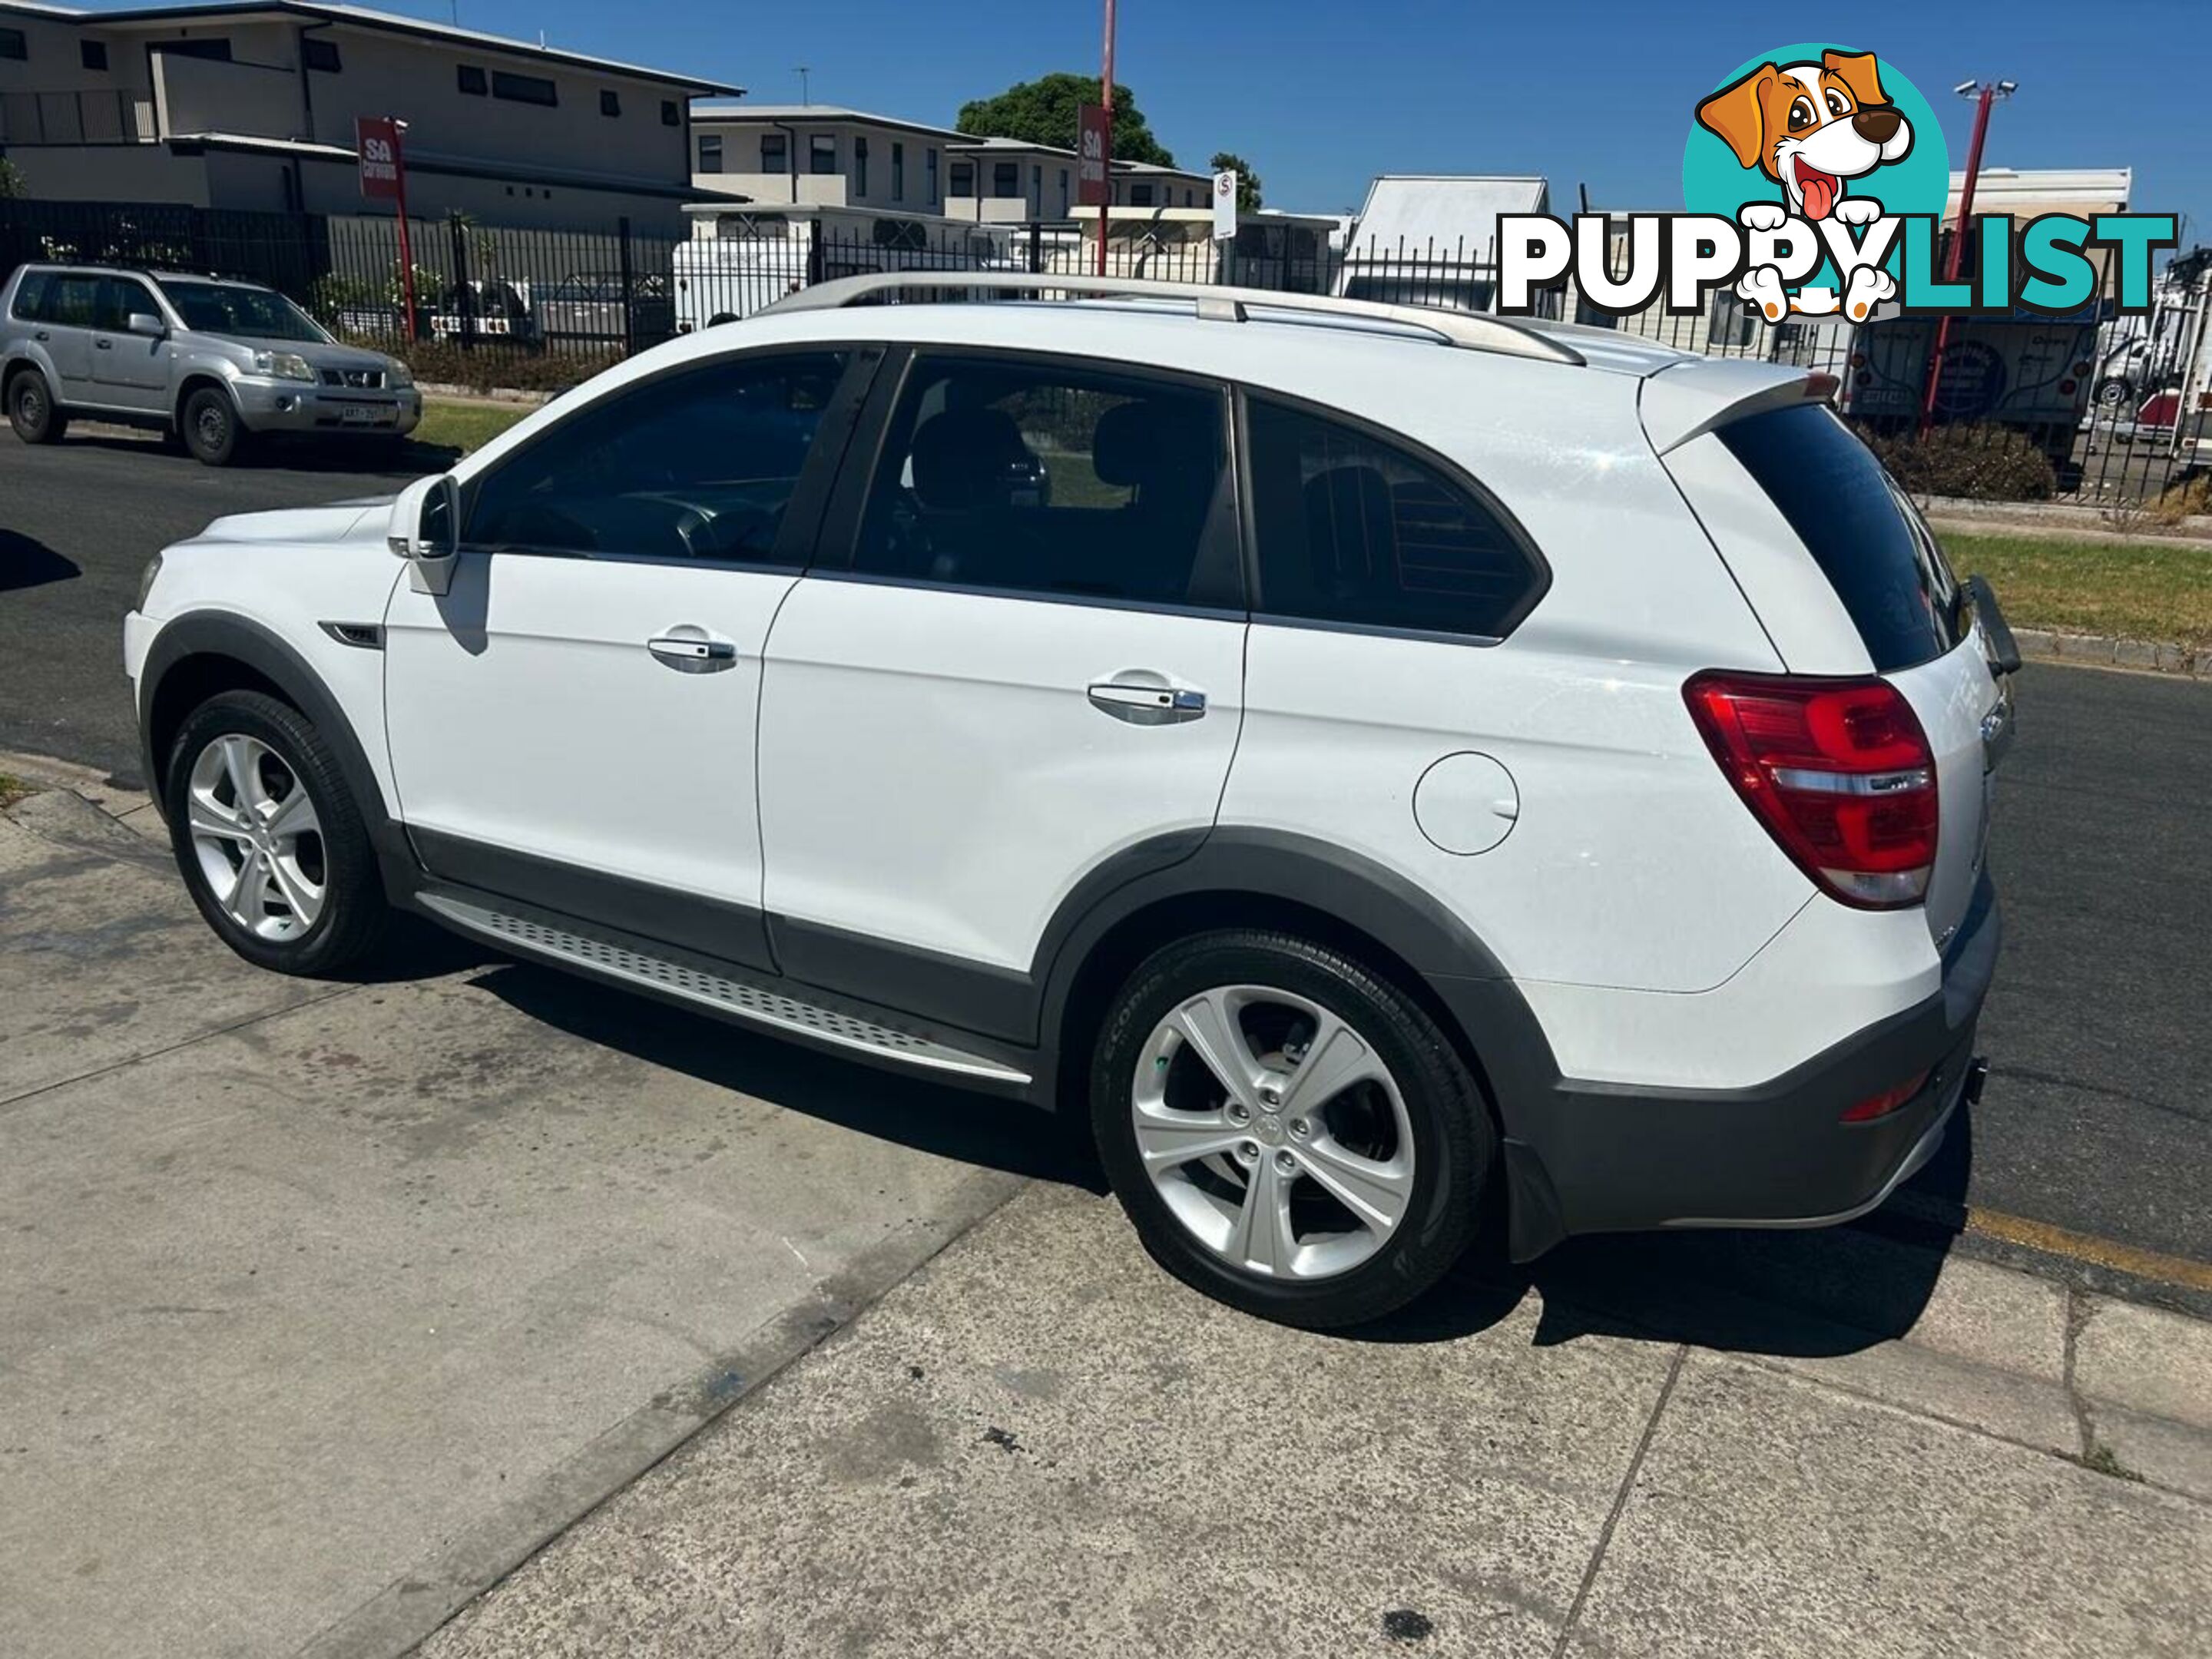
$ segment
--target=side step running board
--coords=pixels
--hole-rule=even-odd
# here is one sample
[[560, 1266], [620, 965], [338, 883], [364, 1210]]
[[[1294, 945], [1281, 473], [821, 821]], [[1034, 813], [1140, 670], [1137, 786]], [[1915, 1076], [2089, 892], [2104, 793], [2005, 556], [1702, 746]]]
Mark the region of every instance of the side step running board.
[[702, 970], [435, 892], [421, 894], [419, 901], [455, 926], [517, 951], [663, 993], [770, 1030], [916, 1067], [1022, 1087], [1031, 1081], [1028, 1074], [986, 1057], [958, 1049], [929, 1037], [800, 1000], [784, 992]]

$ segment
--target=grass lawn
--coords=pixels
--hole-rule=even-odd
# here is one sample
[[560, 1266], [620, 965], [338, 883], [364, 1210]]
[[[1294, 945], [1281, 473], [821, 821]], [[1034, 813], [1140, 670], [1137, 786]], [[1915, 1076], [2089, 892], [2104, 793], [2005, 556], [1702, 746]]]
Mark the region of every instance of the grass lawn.
[[2197, 646], [2212, 642], [2212, 550], [2154, 541], [2110, 544], [1947, 532], [1940, 537], [1959, 575], [1978, 574], [1988, 578], [2011, 625]]
[[534, 406], [477, 402], [467, 402], [425, 398], [422, 419], [410, 437], [415, 444], [451, 449], [465, 455], [534, 411]]

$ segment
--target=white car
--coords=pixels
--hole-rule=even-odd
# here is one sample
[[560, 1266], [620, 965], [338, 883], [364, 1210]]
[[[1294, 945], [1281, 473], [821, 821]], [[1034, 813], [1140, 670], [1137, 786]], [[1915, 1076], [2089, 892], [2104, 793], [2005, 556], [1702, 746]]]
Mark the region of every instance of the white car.
[[147, 759], [185, 880], [209, 923], [243, 957], [282, 972], [330, 973], [362, 954], [396, 906], [533, 959], [866, 1060], [1089, 1115], [1106, 1170], [1147, 1248], [1188, 1283], [1265, 1316], [1319, 1328], [1372, 1319], [1431, 1286], [1486, 1224], [1522, 1260], [1573, 1234], [1692, 1224], [1819, 1225], [1866, 1212], [1923, 1163], [1982, 1076], [1973, 1039], [1999, 937], [1984, 854], [1989, 769], [2009, 731], [2011, 646], [1985, 585], [1956, 581], [1923, 523], [1801, 371], [1692, 357], [1607, 332], [1277, 294], [1060, 276], [977, 278], [1035, 303], [854, 306], [927, 281], [890, 274], [819, 285], [744, 323], [673, 341], [610, 372], [398, 499], [225, 519], [161, 555], [125, 628]]

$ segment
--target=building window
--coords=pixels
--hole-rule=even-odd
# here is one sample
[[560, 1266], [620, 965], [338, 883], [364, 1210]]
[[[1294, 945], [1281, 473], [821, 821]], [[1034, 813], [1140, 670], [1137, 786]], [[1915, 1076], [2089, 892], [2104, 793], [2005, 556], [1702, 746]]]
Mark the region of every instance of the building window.
[[1042, 210], [1042, 169], [1041, 165], [1033, 165], [1031, 169], [1029, 205], [1031, 212], [1041, 215]]
[[153, 43], [152, 49], [176, 56], [211, 61], [231, 62], [233, 54], [230, 40], [224, 37], [213, 37], [199, 40], [183, 40]]
[[660, 105], [660, 122], [665, 126], [673, 128], [681, 125], [681, 111], [677, 101], [672, 100], [663, 100]]
[[1129, 186], [1128, 198], [1129, 204], [1135, 206], [1149, 206], [1153, 204], [1153, 186], [1148, 183], [1143, 184], [1133, 184]]
[[556, 85], [550, 78], [524, 75], [506, 71], [495, 71], [491, 76], [493, 95], [501, 100], [522, 102], [548, 107], [557, 106], [558, 100]]
[[1019, 165], [1012, 161], [1002, 161], [994, 164], [993, 193], [998, 198], [1018, 198], [1020, 195]]
[[1070, 208], [1070, 174], [1067, 169], [1060, 168], [1058, 173], [1059, 217], [1068, 217]]
[[25, 31], [14, 28], [0, 28], [0, 59], [27, 61], [27, 39]]
[[599, 111], [604, 117], [617, 118], [622, 114], [618, 94], [611, 89], [602, 89], [599, 94]]
[[975, 164], [969, 161], [954, 161], [951, 167], [951, 194], [957, 198], [972, 198], [976, 196]]
[[724, 167], [723, 138], [720, 134], [703, 134], [697, 135], [697, 172], [701, 173], [720, 173]]
[[853, 145], [854, 179], [854, 182], [855, 197], [865, 198], [868, 193], [869, 144], [866, 137], [855, 137]]
[[336, 42], [317, 36], [302, 36], [301, 43], [301, 56], [303, 67], [310, 70], [330, 73], [341, 72], [342, 65], [339, 48]]
[[935, 148], [926, 149], [927, 200], [929, 205], [935, 206], [939, 201], [939, 152]]
[[488, 82], [485, 70], [480, 66], [463, 64], [457, 66], [457, 83], [459, 93], [469, 95], [480, 96], [487, 95]]
[[105, 72], [109, 68], [106, 43], [92, 40], [80, 40], [81, 64], [85, 70]]
[[836, 143], [834, 136], [817, 134], [810, 138], [810, 171], [816, 175], [835, 175], [838, 173]]
[[903, 143], [895, 141], [890, 145], [891, 195], [893, 202], [904, 202], [904, 163]]
[[787, 136], [781, 133], [763, 134], [760, 141], [761, 168], [764, 173], [782, 174], [787, 173], [789, 166]]

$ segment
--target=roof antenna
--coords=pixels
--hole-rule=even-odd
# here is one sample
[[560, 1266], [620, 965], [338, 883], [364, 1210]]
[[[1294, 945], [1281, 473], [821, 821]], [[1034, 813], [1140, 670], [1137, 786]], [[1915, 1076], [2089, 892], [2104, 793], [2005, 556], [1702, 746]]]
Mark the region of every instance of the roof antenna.
[[805, 106], [811, 104], [811, 98], [809, 94], [809, 77], [811, 71], [811, 66], [805, 64], [794, 65], [794, 71], [801, 80], [801, 105]]

